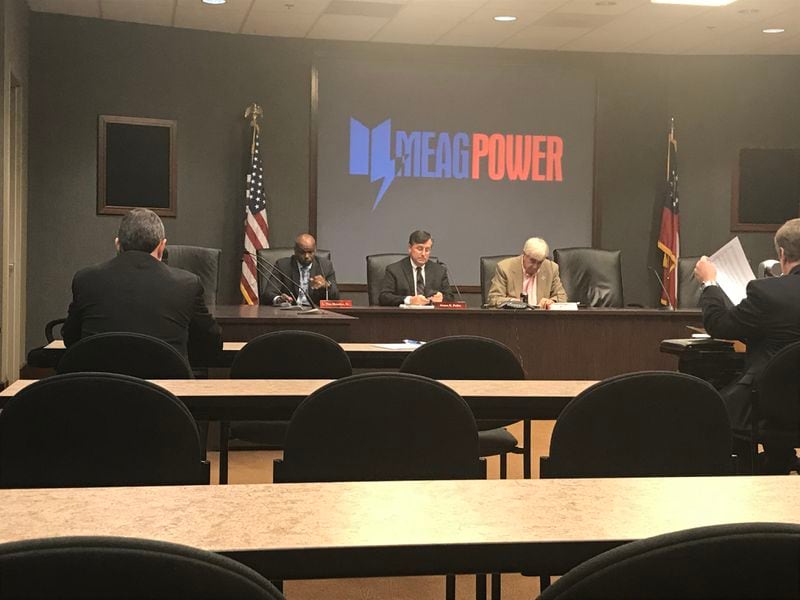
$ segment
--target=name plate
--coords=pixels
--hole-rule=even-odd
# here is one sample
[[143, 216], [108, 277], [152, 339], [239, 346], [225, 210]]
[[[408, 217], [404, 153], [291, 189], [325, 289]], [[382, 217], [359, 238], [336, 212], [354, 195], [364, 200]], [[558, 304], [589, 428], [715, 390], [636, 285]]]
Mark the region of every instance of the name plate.
[[341, 300], [319, 300], [319, 307], [324, 309], [339, 308], [352, 308], [353, 304], [353, 301], [349, 299], [345, 299]]
[[467, 309], [467, 303], [463, 301], [450, 301], [446, 302], [434, 303], [435, 308], [444, 309]]

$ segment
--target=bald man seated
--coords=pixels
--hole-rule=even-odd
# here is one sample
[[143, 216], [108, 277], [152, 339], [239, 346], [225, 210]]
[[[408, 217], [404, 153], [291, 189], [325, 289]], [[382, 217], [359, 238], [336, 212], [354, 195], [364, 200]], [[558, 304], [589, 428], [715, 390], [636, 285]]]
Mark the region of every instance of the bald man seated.
[[320, 300], [327, 299], [334, 300], [339, 298], [335, 272], [331, 261], [316, 255], [316, 240], [311, 234], [305, 233], [296, 236], [293, 255], [276, 261], [274, 269], [269, 264], [265, 267], [271, 274], [266, 286], [266, 290], [261, 299], [261, 304], [276, 305], [291, 303], [307, 306], [317, 306]]
[[511, 300], [519, 300], [524, 297], [529, 305], [545, 308], [556, 302], [567, 302], [567, 295], [559, 276], [559, 268], [556, 263], [546, 258], [549, 250], [547, 243], [543, 239], [534, 237], [527, 240], [524, 245], [522, 255], [499, 261], [488, 294], [488, 305], [496, 308]]

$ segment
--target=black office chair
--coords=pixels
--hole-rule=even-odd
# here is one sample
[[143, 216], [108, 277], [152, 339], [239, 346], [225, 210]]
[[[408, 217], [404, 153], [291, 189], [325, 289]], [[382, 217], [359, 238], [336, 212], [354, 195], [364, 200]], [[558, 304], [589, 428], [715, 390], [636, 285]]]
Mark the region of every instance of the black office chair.
[[391, 264], [403, 259], [408, 254], [388, 253], [370, 255], [366, 256], [367, 274], [368, 301], [370, 306], [379, 305], [379, 297], [386, 268]]
[[195, 422], [184, 403], [161, 387], [135, 377], [108, 373], [72, 373], [39, 380], [25, 388], [8, 401], [0, 415], [0, 486], [5, 488], [207, 484], [209, 480], [209, 464], [202, 460], [200, 440]]
[[280, 600], [284, 598], [273, 585], [249, 567], [224, 556], [196, 548], [160, 541], [131, 538], [89, 536], [37, 539], [0, 544], [0, 598], [35, 598], [41, 600], [105, 599], [116, 600], [143, 598], [154, 600], [220, 600], [232, 598], [243, 600]]
[[553, 251], [554, 261], [559, 265], [560, 277], [566, 291], [568, 300], [592, 307], [624, 307], [621, 265], [621, 250], [611, 251], [592, 248], [562, 248]]
[[488, 302], [488, 294], [492, 280], [496, 272], [497, 267], [497, 263], [504, 259], [512, 257], [514, 255], [497, 255], [493, 256], [480, 256], [480, 281], [482, 305], [486, 305]]
[[[230, 370], [230, 379], [336, 379], [352, 375], [352, 367], [348, 356], [337, 342], [323, 335], [312, 332], [288, 330], [268, 333], [251, 340], [237, 353]], [[230, 437], [256, 444], [260, 447], [282, 448], [288, 421], [245, 421], [231, 423]]]
[[700, 257], [679, 257], [677, 267], [678, 271], [677, 308], [695, 308], [699, 306], [699, 300], [701, 292], [701, 287], [694, 275], [694, 268]]
[[[476, 425], [470, 408], [455, 391], [431, 379], [410, 374], [376, 373], [356, 375], [340, 379], [322, 387], [305, 399], [297, 408], [288, 427], [283, 458], [274, 461], [274, 479], [276, 483], [309, 482], [461, 479], [477, 479], [485, 476], [485, 467], [480, 458]], [[446, 598], [455, 600], [455, 577], [447, 575]]]
[[611, 377], [592, 386], [573, 399], [559, 415], [552, 433], [549, 456], [541, 457], [540, 470], [541, 478], [632, 477], [712, 475], [730, 474], [733, 470], [731, 423], [719, 392], [708, 383], [694, 376], [675, 372], [646, 371]]
[[781, 269], [779, 261], [772, 259], [761, 261], [757, 268], [757, 277], [760, 278], [777, 277], [782, 275]]
[[[399, 372], [416, 374], [436, 379], [472, 380], [485, 379], [501, 379], [516, 380], [525, 379], [524, 371], [518, 359], [508, 347], [493, 339], [476, 336], [451, 336], [431, 341], [414, 350], [403, 362]], [[477, 423], [479, 431], [480, 455], [484, 457], [498, 455], [500, 460], [500, 477], [505, 479], [507, 475], [507, 453], [523, 454], [530, 462], [530, 453], [517, 446], [517, 439], [504, 428], [516, 420], [497, 420], [479, 419]], [[531, 420], [524, 420], [525, 427], [529, 427]]]
[[192, 370], [185, 358], [170, 345], [159, 339], [143, 334], [124, 332], [111, 332], [98, 334], [83, 338], [68, 348], [58, 363], [57, 372], [61, 374], [91, 371], [96, 372], [117, 373], [147, 379], [185, 379], [192, 378]]
[[744, 600], [800, 598], [800, 525], [784, 523], [737, 523], [697, 528], [674, 532], [625, 544], [596, 556], [574, 568], [542, 592], [540, 600], [661, 599], [665, 600], [721, 598]]
[[[275, 263], [280, 259], [292, 256], [294, 253], [294, 247], [277, 247], [260, 249], [256, 251], [257, 258], [256, 262], [259, 297], [263, 298], [266, 291], [267, 282], [276, 268]], [[317, 249], [316, 255], [331, 261], [331, 250]], [[285, 283], [283, 275], [276, 274], [279, 280]], [[285, 275], [291, 275], [289, 272]]]
[[220, 273], [221, 249], [182, 245], [168, 245], [165, 250], [162, 260], [170, 266], [191, 272], [198, 276], [203, 287], [204, 293], [204, 301], [212, 313], [217, 303]]
[[752, 395], [752, 425], [753, 459], [757, 451], [757, 443], [792, 448], [800, 446], [800, 342], [796, 342], [785, 347], [772, 357], [755, 380]]

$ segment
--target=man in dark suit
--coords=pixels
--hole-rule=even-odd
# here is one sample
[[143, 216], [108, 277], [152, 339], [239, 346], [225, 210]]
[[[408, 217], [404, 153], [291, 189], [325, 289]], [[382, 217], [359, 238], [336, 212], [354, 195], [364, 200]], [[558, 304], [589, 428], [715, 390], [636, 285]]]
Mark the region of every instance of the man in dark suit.
[[[786, 345], [800, 340], [800, 219], [792, 219], [779, 228], [775, 236], [775, 245], [783, 276], [752, 281], [748, 284], [746, 298], [734, 307], [716, 283], [717, 268], [704, 256], [695, 266], [695, 276], [702, 286], [700, 300], [705, 328], [710, 335], [717, 338], [742, 340], [747, 346], [744, 374], [739, 380], [722, 390], [736, 439], [738, 453], [747, 452], [748, 446], [741, 442], [748, 437], [751, 425], [751, 388], [754, 381], [771, 357]], [[767, 445], [764, 450], [764, 472], [785, 473], [797, 465], [794, 448]]]
[[445, 268], [435, 261], [429, 261], [433, 241], [429, 232], [418, 230], [410, 234], [408, 249], [409, 258], [393, 263], [386, 268], [379, 297], [379, 304], [383, 306], [416, 305], [426, 305], [435, 302], [452, 301], [453, 297]]
[[155, 213], [147, 209], [134, 209], [123, 217], [115, 243], [118, 253], [116, 257], [104, 263], [83, 269], [74, 276], [72, 286], [73, 297], [62, 332], [65, 343], [68, 347], [84, 337], [105, 332], [129, 332], [145, 334], [161, 339], [171, 345], [188, 360], [189, 346], [195, 356], [215, 355], [222, 347], [221, 329], [206, 307], [203, 297], [203, 287], [195, 274], [168, 266], [161, 261], [166, 243], [163, 223]]
[[317, 306], [320, 300], [327, 299], [334, 300], [339, 298], [335, 272], [331, 261], [316, 255], [316, 240], [312, 235], [306, 233], [296, 236], [293, 256], [280, 259], [275, 263], [275, 268], [266, 266], [271, 272], [262, 301], [263, 304], [275, 304], [296, 303], [300, 305], [312, 305]]

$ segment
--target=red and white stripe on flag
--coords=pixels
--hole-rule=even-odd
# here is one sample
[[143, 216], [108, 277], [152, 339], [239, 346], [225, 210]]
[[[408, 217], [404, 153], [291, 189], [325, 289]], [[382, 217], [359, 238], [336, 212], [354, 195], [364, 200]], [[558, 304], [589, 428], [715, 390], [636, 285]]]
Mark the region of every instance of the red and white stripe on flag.
[[251, 149], [251, 166], [246, 179], [245, 229], [244, 238], [244, 248], [240, 288], [243, 298], [243, 303], [251, 305], [258, 304], [259, 300], [256, 257], [257, 250], [269, 247], [268, 237], [269, 229], [266, 208], [266, 195], [263, 177], [263, 168], [260, 148], [259, 129], [256, 124]]

